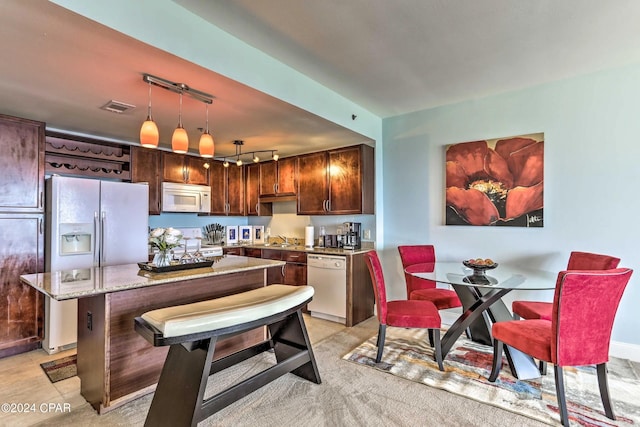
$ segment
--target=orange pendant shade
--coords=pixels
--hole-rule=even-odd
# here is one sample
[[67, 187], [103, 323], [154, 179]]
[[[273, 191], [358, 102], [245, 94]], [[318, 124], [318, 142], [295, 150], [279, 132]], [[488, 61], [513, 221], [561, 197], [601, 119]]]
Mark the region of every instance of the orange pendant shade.
[[212, 136], [208, 132], [204, 132], [201, 136], [199, 143], [199, 152], [201, 157], [206, 158], [214, 158], [214, 141]]
[[172, 137], [172, 148], [173, 152], [182, 154], [187, 153], [189, 145], [187, 132], [183, 127], [179, 126], [175, 130]]
[[157, 148], [159, 141], [159, 132], [157, 126], [153, 120], [149, 116], [146, 121], [142, 125], [140, 132], [140, 142], [143, 147], [150, 148]]

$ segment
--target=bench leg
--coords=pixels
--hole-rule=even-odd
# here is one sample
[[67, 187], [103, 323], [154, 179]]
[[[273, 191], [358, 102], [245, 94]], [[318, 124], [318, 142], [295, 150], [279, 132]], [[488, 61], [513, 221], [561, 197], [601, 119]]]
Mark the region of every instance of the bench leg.
[[145, 422], [145, 426], [195, 426], [200, 418], [201, 408], [214, 351], [216, 338], [214, 337], [209, 339], [201, 341], [198, 347], [189, 351], [181, 344], [171, 345]]
[[283, 320], [269, 325], [269, 329], [276, 359], [278, 363], [282, 362], [292, 356], [304, 351], [308, 352], [310, 361], [291, 371], [294, 374], [317, 384], [321, 383], [320, 377], [302, 314], [300, 309]]

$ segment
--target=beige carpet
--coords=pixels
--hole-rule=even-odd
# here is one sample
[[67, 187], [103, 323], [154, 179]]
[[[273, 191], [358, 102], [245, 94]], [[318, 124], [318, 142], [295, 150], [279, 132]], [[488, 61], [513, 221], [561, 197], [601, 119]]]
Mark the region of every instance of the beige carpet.
[[[215, 414], [199, 425], [204, 426], [349, 426], [481, 426], [486, 427], [543, 426], [540, 422], [443, 391], [343, 360], [342, 356], [371, 336], [377, 329], [378, 324], [374, 317], [355, 327], [344, 329], [334, 323], [308, 318], [309, 333], [314, 344], [313, 348], [323, 384], [317, 385], [290, 374], [284, 376]], [[36, 425], [47, 426], [75, 425], [90, 426], [142, 426], [151, 401], [150, 394], [100, 417], [89, 405]], [[256, 357], [211, 377], [206, 394], [211, 394], [218, 388], [250, 375], [271, 362], [270, 355]]]
[[[461, 336], [444, 361], [445, 373], [439, 370], [433, 356], [433, 352], [429, 344], [427, 331], [422, 329], [410, 329], [390, 328], [386, 339], [383, 357], [380, 363], [375, 363], [376, 349], [376, 334], [343, 357], [344, 359], [407, 379], [448, 391], [552, 424], [560, 422], [556, 397], [553, 366], [543, 378], [521, 381], [512, 376], [504, 356], [499, 379], [494, 384], [487, 380], [493, 359], [493, 348], [475, 343]], [[599, 392], [595, 366], [565, 368], [565, 388], [570, 422], [584, 426], [628, 426], [640, 424], [640, 374], [629, 360], [613, 359], [608, 364], [609, 373], [608, 380], [616, 421], [608, 419], [604, 414]]]

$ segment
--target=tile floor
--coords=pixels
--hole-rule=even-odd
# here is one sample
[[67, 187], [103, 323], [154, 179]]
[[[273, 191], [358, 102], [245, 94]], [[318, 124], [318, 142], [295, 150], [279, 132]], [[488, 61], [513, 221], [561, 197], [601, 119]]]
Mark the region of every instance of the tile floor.
[[[80, 394], [80, 380], [77, 376], [72, 378], [55, 383], [51, 383], [39, 364], [70, 355], [75, 354], [75, 348], [51, 355], [40, 349], [7, 358], [0, 359], [0, 403], [2, 409], [0, 413], [0, 426], [24, 427], [32, 426], [55, 417], [64, 412], [70, 412], [89, 405]], [[316, 343], [344, 329], [344, 325], [310, 317], [305, 315], [308, 331], [312, 342]], [[91, 425], [96, 425], [94, 420]]]

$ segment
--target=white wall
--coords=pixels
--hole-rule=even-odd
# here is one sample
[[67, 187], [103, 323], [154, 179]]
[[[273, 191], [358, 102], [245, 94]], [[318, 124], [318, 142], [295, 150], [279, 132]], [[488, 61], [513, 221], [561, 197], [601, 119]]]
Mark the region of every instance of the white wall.
[[[613, 333], [613, 341], [640, 345], [640, 320], [637, 304], [640, 299], [640, 229], [635, 221], [636, 212], [640, 209], [640, 166], [640, 64], [623, 68], [558, 82], [520, 91], [390, 118], [383, 121], [384, 219], [384, 237], [383, 260], [391, 296], [404, 298], [405, 290], [396, 246], [409, 243], [434, 243], [438, 260], [454, 261], [472, 257], [489, 257], [495, 260], [527, 264], [558, 272], [566, 265], [570, 251], [579, 250], [610, 254], [620, 257], [622, 266], [636, 269], [619, 308]], [[447, 144], [488, 138], [505, 137], [536, 132], [545, 132], [545, 167], [544, 228], [444, 226], [444, 151]], [[512, 293], [512, 298], [553, 299], [551, 291], [544, 295], [528, 295]]]

